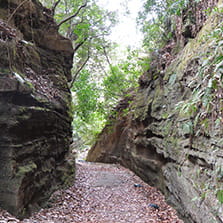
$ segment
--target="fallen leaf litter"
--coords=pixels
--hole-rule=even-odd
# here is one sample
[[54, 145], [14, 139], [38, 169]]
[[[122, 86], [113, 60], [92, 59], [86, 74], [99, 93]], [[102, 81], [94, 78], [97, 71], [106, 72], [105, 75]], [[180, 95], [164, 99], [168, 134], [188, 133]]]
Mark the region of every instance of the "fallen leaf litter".
[[[129, 170], [119, 165], [111, 164], [105, 164], [82, 162], [78, 162], [76, 168], [76, 178], [74, 186], [70, 187], [69, 189], [57, 191], [53, 194], [50, 200], [51, 207], [47, 209], [42, 209], [37, 213], [33, 214], [30, 218], [20, 221], [5, 211], [0, 210], [0, 223], [79, 223], [77, 222], [86, 223], [184, 223], [178, 217], [175, 210], [166, 204], [164, 197], [157, 189], [149, 186], [133, 173]], [[160, 208], [154, 208], [151, 204], [157, 205]]]

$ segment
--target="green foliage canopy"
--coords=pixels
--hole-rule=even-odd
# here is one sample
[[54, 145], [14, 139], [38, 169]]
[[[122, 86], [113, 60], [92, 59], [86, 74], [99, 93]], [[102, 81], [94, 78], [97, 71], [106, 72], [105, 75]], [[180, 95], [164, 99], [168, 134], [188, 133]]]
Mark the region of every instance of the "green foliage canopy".
[[144, 46], [152, 51], [163, 46], [173, 35], [173, 30], [175, 29], [174, 16], [181, 16], [183, 11], [190, 2], [189, 0], [146, 0], [143, 5], [143, 9], [139, 12], [137, 20], [139, 26], [144, 35]]
[[[113, 54], [114, 59], [109, 58], [110, 65], [103, 64], [104, 69], [92, 70], [90, 66], [86, 66], [81, 72], [74, 84], [72, 90], [74, 93], [74, 131], [81, 137], [85, 144], [89, 145], [93, 143], [97, 135], [102, 129], [109, 117], [113, 112], [114, 107], [120, 99], [128, 94], [128, 90], [137, 87], [138, 83], [137, 82], [139, 76], [142, 72], [142, 68], [143, 60], [138, 60], [139, 55], [139, 51], [128, 49], [126, 58], [119, 59], [118, 55], [114, 56], [117, 49], [115, 48], [109, 53]], [[115, 64], [113, 60], [117, 61], [118, 60], [119, 62]]]

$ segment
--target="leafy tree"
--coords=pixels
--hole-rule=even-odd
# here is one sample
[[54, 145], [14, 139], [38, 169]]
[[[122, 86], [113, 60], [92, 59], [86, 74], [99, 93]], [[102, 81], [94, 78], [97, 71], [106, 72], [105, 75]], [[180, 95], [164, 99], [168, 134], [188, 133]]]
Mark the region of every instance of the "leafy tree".
[[76, 108], [77, 114], [77, 115], [81, 117], [81, 119], [85, 121], [89, 121], [90, 117], [90, 113], [96, 111], [97, 107], [97, 100], [99, 96], [99, 93], [97, 88], [96, 87], [96, 83], [92, 82], [90, 78], [90, 74], [88, 70], [84, 69], [81, 74], [80, 76], [74, 84], [74, 88], [76, 97], [76, 104], [77, 104], [79, 108], [77, 110]]
[[175, 28], [175, 16], [181, 16], [183, 10], [189, 2], [188, 0], [163, 0], [165, 1], [157, 0], [146, 0], [143, 6], [143, 10], [139, 12], [137, 20], [138, 24], [141, 28], [141, 30], [144, 34], [144, 46], [145, 46], [152, 50], [157, 49], [161, 47], [173, 36], [173, 32]]
[[102, 46], [111, 46], [110, 41], [105, 37], [109, 35], [111, 29], [117, 22], [115, 18], [115, 12], [108, 11], [101, 8], [97, 5], [95, 0], [87, 0], [85, 3], [81, 0], [72, 1], [74, 0], [59, 0], [55, 1], [51, 0], [41, 0], [45, 5], [51, 8], [51, 12], [58, 24], [58, 28], [62, 34], [73, 41], [75, 56], [74, 60], [73, 76], [73, 80], [70, 85], [72, 86], [80, 72], [85, 66], [88, 63], [93, 63], [92, 67], [96, 68], [96, 66], [100, 60], [100, 57], [103, 57], [104, 51]]
[[110, 65], [108, 73], [105, 77], [103, 81], [104, 91], [104, 96], [106, 100], [106, 104], [107, 103], [114, 106], [120, 98], [125, 96], [129, 90], [135, 88], [139, 85], [137, 81], [139, 77], [142, 73], [147, 67], [147, 61], [143, 58], [140, 59], [140, 51], [138, 50], [131, 50], [131, 48], [127, 48], [126, 53], [125, 51], [126, 57], [122, 59], [118, 59], [119, 62], [114, 65]]
[[[132, 89], [137, 87], [138, 83], [137, 81], [142, 72], [144, 60], [139, 60], [139, 50], [135, 50], [127, 49], [125, 58], [120, 59], [119, 55], [115, 56], [116, 48], [108, 52], [106, 51], [104, 56], [105, 60], [102, 65], [104, 69], [98, 70], [92, 70], [88, 64], [80, 73], [72, 89], [74, 93], [74, 124], [73, 122], [74, 132], [83, 140], [86, 145], [93, 143], [98, 133], [100, 133], [109, 116], [113, 113], [114, 107], [119, 99], [127, 95], [130, 88]], [[115, 64], [115, 60], [120, 62]]]
[[[81, 11], [77, 17], [69, 21], [69, 24], [63, 24], [60, 29], [65, 32], [66, 36], [74, 40], [75, 62], [76, 66], [73, 71], [73, 80], [71, 86], [73, 85], [77, 77], [86, 64], [86, 63], [90, 63], [91, 67], [95, 67], [99, 59], [104, 53], [102, 46], [103, 44], [108, 46], [109, 42], [106, 38], [110, 31], [112, 26], [114, 26], [116, 22], [115, 17], [115, 13], [107, 11], [102, 9], [96, 4], [94, 0], [89, 0], [85, 9]], [[82, 4], [79, 4], [78, 8], [80, 8]], [[69, 5], [66, 7], [71, 8]], [[72, 15], [75, 12], [71, 12]]]
[[139, 50], [135, 50], [127, 49], [124, 57], [118, 53], [119, 49], [117, 44], [110, 41], [108, 37], [112, 27], [116, 24], [115, 13], [102, 9], [97, 5], [95, 0], [75, 0], [43, 0], [42, 2], [51, 9], [51, 13], [57, 21], [59, 31], [65, 36], [69, 38], [73, 41], [75, 55], [74, 56], [73, 80], [70, 86], [73, 94], [74, 102], [73, 108], [74, 112], [74, 120], [73, 124], [74, 132], [74, 137], [78, 140], [82, 140], [84, 145], [92, 144], [96, 136], [102, 129], [107, 119], [118, 100], [126, 95], [129, 88], [134, 88], [138, 85], [137, 80], [142, 71], [142, 66], [145, 62], [144, 59], [139, 60], [140, 55]]
[[78, 138], [81, 138], [84, 144], [91, 144], [96, 136], [101, 130], [104, 120], [104, 116], [102, 111], [101, 113], [100, 95], [100, 91], [96, 82], [92, 78], [91, 73], [87, 69], [83, 69], [77, 79], [74, 83], [73, 89], [74, 105], [74, 119], [73, 126], [75, 134]]

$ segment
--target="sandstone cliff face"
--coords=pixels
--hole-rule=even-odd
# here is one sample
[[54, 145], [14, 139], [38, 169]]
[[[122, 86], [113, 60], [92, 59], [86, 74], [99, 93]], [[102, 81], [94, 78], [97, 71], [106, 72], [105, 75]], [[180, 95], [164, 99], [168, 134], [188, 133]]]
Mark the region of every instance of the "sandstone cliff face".
[[70, 70], [72, 66], [73, 50], [71, 42], [60, 35], [57, 30], [56, 25], [46, 9], [36, 0], [27, 1], [19, 0], [1, 0], [0, 3], [0, 206], [14, 214], [21, 217], [34, 210], [40, 206], [49, 197], [52, 192], [60, 186], [68, 184], [73, 180], [74, 170], [73, 160], [69, 151], [72, 133], [71, 128], [71, 97], [68, 85], [70, 78]]
[[[175, 207], [182, 218], [186, 222], [207, 223], [223, 221], [223, 212], [222, 207], [215, 194], [223, 189], [223, 115], [222, 111], [223, 103], [222, 71], [216, 70], [216, 58], [222, 61], [222, 23], [223, 19], [222, 6], [222, 1], [220, 1], [218, 7], [194, 39], [190, 39], [184, 48], [162, 73], [153, 67], [140, 78], [140, 86], [132, 99], [124, 99], [117, 107], [117, 117], [110, 119], [111, 123], [104, 128], [97, 141], [88, 154], [87, 161], [110, 162], [118, 162], [132, 170], [148, 183], [161, 189], [170, 203]], [[216, 80], [219, 85], [213, 92], [212, 105], [207, 112], [202, 96], [195, 98], [194, 91], [197, 86], [200, 92], [205, 92], [209, 88], [208, 83], [212, 74], [217, 75]], [[182, 111], [186, 104], [192, 111], [187, 113]], [[208, 57], [210, 64], [206, 64]], [[219, 35], [214, 35], [220, 30]], [[200, 71], [203, 75], [199, 76]]]

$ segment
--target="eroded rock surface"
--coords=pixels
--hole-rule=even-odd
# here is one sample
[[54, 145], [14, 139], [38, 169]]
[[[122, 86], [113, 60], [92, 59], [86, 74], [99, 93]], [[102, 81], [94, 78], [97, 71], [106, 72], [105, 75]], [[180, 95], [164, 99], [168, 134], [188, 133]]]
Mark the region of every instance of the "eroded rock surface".
[[59, 34], [55, 23], [47, 10], [37, 1], [9, 0], [1, 0], [0, 5], [0, 206], [15, 215], [22, 217], [28, 213], [39, 208], [55, 189], [62, 185], [69, 184], [73, 180], [74, 170], [73, 159], [69, 151], [72, 133], [71, 128], [71, 97], [67, 82], [71, 79], [70, 70], [72, 66], [73, 50], [71, 42]]
[[[187, 39], [185, 47], [169, 63], [164, 70], [151, 66], [149, 71], [140, 78], [140, 87], [136, 93], [120, 102], [116, 109], [117, 114], [105, 128], [100, 135], [96, 143], [88, 154], [87, 160], [100, 162], [119, 163], [132, 170], [148, 183], [161, 189], [167, 199], [177, 210], [184, 222], [209, 223], [213, 222], [218, 223], [223, 222], [222, 205], [216, 197], [216, 192], [223, 190], [223, 126], [222, 101], [223, 93], [222, 86], [213, 91], [211, 114], [206, 111], [202, 97], [196, 98], [200, 103], [195, 100], [192, 93], [197, 86], [201, 92], [206, 92], [208, 82], [203, 79], [210, 79], [211, 74], [217, 73], [216, 64], [211, 62], [208, 66], [204, 65], [207, 58], [213, 62], [217, 58], [222, 58], [222, 34], [213, 36], [222, 25], [222, 1], [220, 1], [217, 10], [207, 21], [201, 30], [193, 39]], [[194, 106], [194, 111], [189, 113], [179, 112], [182, 107], [191, 102]], [[203, 78], [199, 76], [199, 72], [203, 74]], [[126, 116], [126, 109], [130, 110]], [[156, 60], [152, 65], [157, 65]]]

